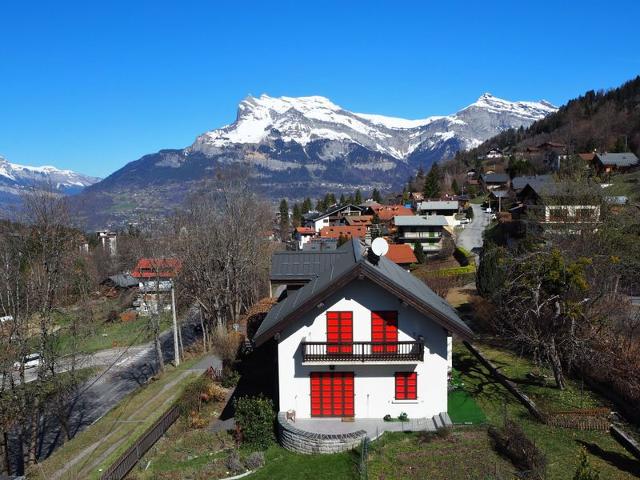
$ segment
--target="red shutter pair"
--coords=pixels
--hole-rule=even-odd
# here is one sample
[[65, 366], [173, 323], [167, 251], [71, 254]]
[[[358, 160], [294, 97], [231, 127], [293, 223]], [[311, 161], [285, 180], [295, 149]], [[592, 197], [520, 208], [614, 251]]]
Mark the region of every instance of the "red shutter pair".
[[352, 344], [353, 340], [353, 312], [327, 312], [327, 353], [352, 353], [353, 348]]
[[324, 416], [345, 417], [354, 416], [354, 376], [353, 372], [311, 372], [311, 416]]
[[398, 400], [413, 400], [417, 399], [417, 372], [397, 372], [395, 375], [395, 398]]

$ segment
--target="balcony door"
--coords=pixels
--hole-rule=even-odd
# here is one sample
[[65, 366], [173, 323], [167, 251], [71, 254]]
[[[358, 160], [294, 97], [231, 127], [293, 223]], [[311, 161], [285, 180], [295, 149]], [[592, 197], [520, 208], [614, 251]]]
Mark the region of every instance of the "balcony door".
[[312, 372], [310, 376], [310, 381], [311, 415], [315, 417], [350, 417], [354, 416], [354, 372]]
[[351, 354], [353, 350], [352, 342], [353, 342], [353, 312], [327, 312], [327, 354]]
[[397, 353], [398, 345], [398, 320], [396, 311], [380, 311], [376, 312], [372, 312], [371, 325], [372, 353]]

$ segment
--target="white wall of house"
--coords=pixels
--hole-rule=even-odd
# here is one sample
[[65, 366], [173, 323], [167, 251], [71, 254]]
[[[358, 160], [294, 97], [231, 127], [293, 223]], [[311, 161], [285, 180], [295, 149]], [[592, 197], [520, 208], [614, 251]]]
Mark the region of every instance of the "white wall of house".
[[296, 234], [297, 248], [299, 250], [303, 250], [304, 245], [308, 243], [314, 236], [315, 235], [301, 234]]
[[[310, 418], [310, 372], [330, 371], [329, 363], [318, 365], [303, 365], [300, 343], [304, 338], [308, 341], [326, 341], [326, 311], [353, 311], [353, 341], [371, 341], [371, 311], [398, 311], [398, 341], [418, 340], [420, 334], [425, 338], [424, 362], [382, 362], [375, 364], [354, 361], [352, 365], [335, 363], [335, 372], [354, 372], [355, 416], [362, 418], [381, 418], [385, 415], [397, 416], [404, 411], [412, 418], [430, 417], [447, 410], [447, 382], [450, 353], [450, 342], [447, 331], [432, 320], [424, 316], [409, 306], [403, 306], [399, 299], [366, 279], [354, 281], [326, 301], [322, 310], [314, 309], [293, 325], [286, 328], [281, 334], [278, 347], [279, 411], [295, 410], [298, 418]], [[417, 371], [418, 400], [395, 400], [395, 383], [394, 372]]]
[[328, 216], [323, 218], [315, 220], [313, 223], [315, 231], [319, 233], [321, 229], [326, 226], [330, 226], [330, 219]]

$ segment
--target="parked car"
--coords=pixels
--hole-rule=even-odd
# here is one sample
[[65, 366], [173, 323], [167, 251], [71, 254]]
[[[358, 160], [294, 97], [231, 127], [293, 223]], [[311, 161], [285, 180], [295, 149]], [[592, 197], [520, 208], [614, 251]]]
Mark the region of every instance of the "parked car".
[[485, 212], [490, 214], [491, 212], [492, 214], [492, 210], [491, 207], [487, 207], [485, 211]]
[[[33, 353], [24, 357], [24, 368], [27, 369], [35, 368], [39, 366], [41, 362], [41, 357], [39, 353]], [[19, 370], [21, 365], [21, 362], [14, 362], [14, 369]]]

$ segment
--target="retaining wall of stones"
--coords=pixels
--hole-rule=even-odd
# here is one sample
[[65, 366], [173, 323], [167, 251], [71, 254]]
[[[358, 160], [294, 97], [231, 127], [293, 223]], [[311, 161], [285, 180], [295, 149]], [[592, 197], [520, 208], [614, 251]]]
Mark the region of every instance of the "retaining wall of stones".
[[344, 434], [325, 434], [308, 432], [295, 427], [295, 425], [287, 421], [285, 413], [281, 412], [277, 415], [278, 429], [278, 435], [281, 445], [288, 450], [305, 454], [326, 454], [342, 452], [357, 447], [367, 435], [364, 430], [359, 430], [355, 432]]

